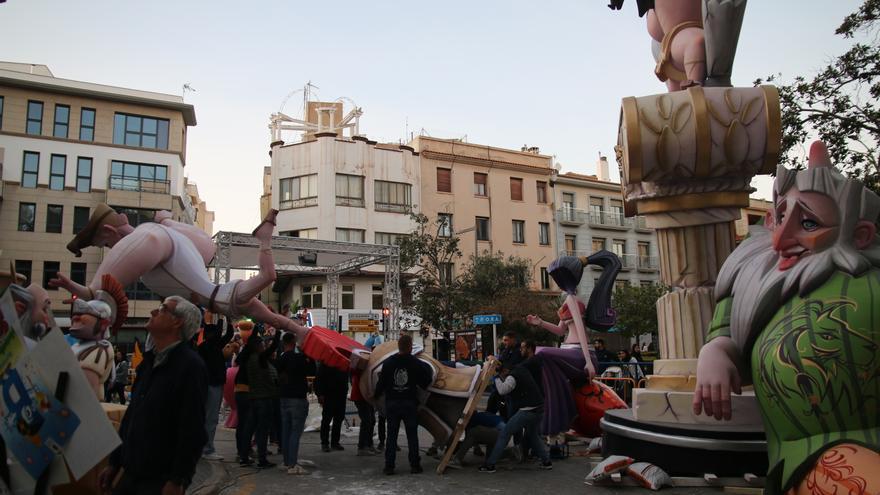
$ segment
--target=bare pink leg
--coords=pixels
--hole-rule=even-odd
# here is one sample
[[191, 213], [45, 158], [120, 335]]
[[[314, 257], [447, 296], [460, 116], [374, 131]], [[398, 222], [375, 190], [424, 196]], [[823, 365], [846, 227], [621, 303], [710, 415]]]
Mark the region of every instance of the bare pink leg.
[[254, 236], [260, 241], [260, 247], [258, 259], [259, 273], [255, 276], [239, 283], [236, 301], [239, 305], [252, 299], [264, 289], [270, 286], [276, 279], [275, 267], [271, 249], [271, 240], [275, 225], [275, 218], [279, 211], [272, 209], [268, 213], [265, 219], [257, 228], [254, 232]]
[[687, 28], [678, 33], [672, 42], [672, 55], [677, 67], [685, 73], [689, 81], [701, 82], [705, 79], [706, 63], [704, 32], [701, 28]]
[[168, 235], [157, 229], [138, 229], [122, 238], [114, 247], [109, 250], [98, 268], [90, 286], [94, 290], [101, 289], [101, 277], [109, 272], [122, 286], [126, 286], [134, 282], [141, 276], [151, 271], [171, 256], [173, 249], [172, 241]]

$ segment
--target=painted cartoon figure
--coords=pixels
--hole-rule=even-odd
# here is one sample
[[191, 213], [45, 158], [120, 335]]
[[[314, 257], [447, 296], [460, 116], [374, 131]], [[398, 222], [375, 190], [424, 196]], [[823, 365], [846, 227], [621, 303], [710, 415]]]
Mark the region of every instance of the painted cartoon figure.
[[[606, 330], [612, 327], [616, 321], [616, 312], [609, 306], [615, 279], [621, 268], [621, 261], [613, 253], [603, 250], [589, 257], [583, 258], [564, 256], [553, 261], [548, 270], [550, 275], [567, 296], [565, 302], [558, 312], [560, 319], [558, 326], [551, 324], [534, 315], [527, 315], [527, 322], [565, 338], [561, 347], [538, 347], [535, 358], [541, 363], [543, 386], [545, 397], [545, 413], [543, 419], [542, 434], [551, 435], [567, 432], [577, 411], [571, 380], [580, 380], [589, 384], [596, 375], [598, 364], [595, 351], [589, 341], [589, 329]], [[577, 287], [582, 277], [583, 268], [587, 264], [601, 266], [604, 270], [591, 294], [588, 307], [576, 298]]]
[[779, 166], [774, 189], [774, 211], [767, 216], [766, 229], [759, 228], [731, 254], [721, 270], [716, 287], [717, 305], [705, 345], [699, 355], [694, 411], [722, 419], [731, 419], [730, 392], [739, 393], [742, 385], [753, 382], [767, 432], [770, 465], [766, 493], [880, 493], [880, 346], [880, 239], [877, 235], [880, 198], [860, 183], [846, 178], [832, 167], [825, 144], [816, 141], [810, 150], [808, 171], [792, 171]]

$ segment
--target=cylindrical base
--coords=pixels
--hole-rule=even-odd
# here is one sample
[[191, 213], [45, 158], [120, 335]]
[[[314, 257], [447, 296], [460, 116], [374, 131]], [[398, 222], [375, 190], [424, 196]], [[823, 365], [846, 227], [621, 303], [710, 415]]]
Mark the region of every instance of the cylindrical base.
[[699, 425], [682, 425], [639, 422], [632, 419], [632, 410], [609, 410], [601, 421], [603, 432], [603, 458], [612, 455], [626, 455], [640, 462], [649, 462], [658, 466], [672, 476], [700, 476], [710, 473], [720, 476], [740, 477], [747, 473], [763, 475], [768, 471], [768, 460], [764, 432], [731, 427]]

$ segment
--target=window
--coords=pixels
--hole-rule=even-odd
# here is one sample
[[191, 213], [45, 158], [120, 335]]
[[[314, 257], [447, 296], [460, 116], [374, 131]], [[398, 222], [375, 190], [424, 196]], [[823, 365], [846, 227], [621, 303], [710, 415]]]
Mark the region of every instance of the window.
[[600, 224], [604, 223], [602, 218], [603, 208], [603, 199], [600, 197], [590, 197], [590, 221], [593, 223]]
[[364, 237], [365, 231], [361, 229], [352, 229], [336, 228], [336, 241], [363, 243], [365, 236]]
[[95, 109], [87, 108], [81, 108], [80, 130], [79, 139], [85, 141], [94, 141], [95, 119], [96, 113]]
[[90, 209], [87, 207], [83, 207], [75, 206], [74, 209], [74, 216], [73, 233], [74, 235], [80, 232], [88, 223], [89, 218], [90, 214]]
[[302, 288], [302, 305], [307, 308], [323, 308], [323, 286], [319, 284], [314, 285], [304, 285]]
[[110, 188], [119, 190], [149, 192], [153, 193], [166, 194], [170, 193], [170, 182], [167, 176], [167, 166], [116, 161], [111, 161]]
[[50, 161], [50, 175], [49, 188], [53, 190], [63, 190], [65, 185], [66, 161], [66, 156], [53, 154]]
[[747, 219], [748, 225], [759, 225], [764, 220], [764, 216], [749, 213], [748, 215], [747, 213]]
[[536, 181], [537, 202], [543, 204], [547, 204], [547, 183], [543, 181]]
[[71, 280], [81, 285], [86, 285], [86, 277], [87, 263], [75, 262], [71, 262], [70, 275]]
[[36, 188], [39, 168], [39, 153], [26, 151], [25, 150], [23, 160], [23, 167], [21, 183], [21, 187], [32, 188]]
[[141, 279], [139, 279], [125, 287], [126, 296], [131, 300], [140, 300], [144, 301], [157, 300], [161, 301], [165, 298], [153, 292], [143, 283]]
[[550, 245], [549, 232], [549, 223], [539, 222], [539, 245]]
[[440, 263], [438, 267], [439, 271], [439, 280], [441, 285], [451, 284], [453, 280], [454, 272], [454, 263]]
[[136, 227], [141, 224], [145, 223], [152, 222], [154, 218], [156, 210], [152, 209], [135, 208], [114, 206], [110, 205], [116, 212], [126, 214], [129, 223], [132, 227]]
[[342, 285], [341, 298], [341, 309], [354, 309], [354, 285]]
[[626, 288], [629, 285], [627, 281], [618, 279], [619, 280], [615, 280], [614, 285], [615, 292], [616, 291]]
[[510, 178], [510, 188], [511, 200], [520, 201], [523, 199], [522, 192], [522, 178]]
[[375, 232], [375, 244], [380, 245], [396, 245], [408, 235], [406, 234], [393, 233]]
[[476, 217], [475, 221], [476, 231], [477, 240], [484, 241], [490, 241], [490, 223], [489, 218], [485, 217]]
[[375, 203], [374, 207], [376, 211], [383, 211], [403, 213], [408, 213], [412, 210], [411, 189], [411, 184], [375, 180], [374, 183], [374, 199]]
[[67, 138], [68, 135], [70, 112], [70, 107], [66, 105], [62, 105], [56, 104], [55, 109], [53, 136], [61, 138]]
[[383, 284], [372, 284], [372, 309], [377, 310], [383, 309], [384, 299]]
[[625, 248], [626, 240], [614, 239], [612, 242], [612, 252], [619, 257], [623, 258], [625, 252]]
[[28, 101], [26, 131], [27, 134], [40, 135], [41, 133], [43, 108], [43, 103], [39, 101], [31, 101]]
[[564, 241], [565, 245], [565, 250], [569, 255], [573, 255], [577, 248], [576, 245], [576, 235], [565, 235]]
[[653, 264], [650, 255], [650, 243], [646, 242], [638, 241], [638, 268], [653, 268]]
[[57, 274], [60, 270], [60, 262], [54, 261], [44, 261], [43, 268], [43, 281], [42, 285], [44, 289], [49, 290], [57, 290], [57, 288], [49, 286], [48, 281], [51, 279], [56, 278]]
[[438, 216], [438, 236], [445, 237], [451, 237], [453, 232], [453, 221], [452, 214], [440, 213]]
[[451, 169], [441, 168], [437, 168], [437, 192], [451, 192]]
[[310, 229], [304, 229], [288, 231], [283, 231], [279, 232], [279, 235], [284, 236], [301, 238], [308, 239], [318, 239], [318, 228], [312, 228]]
[[474, 172], [474, 194], [477, 196], [487, 196], [487, 174]]
[[169, 121], [165, 119], [160, 119], [119, 113], [115, 113], [113, 143], [123, 145], [157, 149], [168, 149]]
[[53, 205], [47, 205], [46, 228], [46, 233], [62, 233], [63, 205]]
[[77, 192], [90, 192], [91, 188], [92, 162], [92, 158], [84, 157], [78, 157], [77, 164], [76, 189]]
[[548, 271], [546, 267], [541, 267], [540, 269], [541, 289], [546, 290], [550, 289], [550, 277]]
[[513, 234], [513, 243], [525, 243], [525, 237], [524, 228], [525, 222], [521, 220], [512, 220]]
[[575, 197], [573, 193], [562, 193], [562, 203], [563, 207], [562, 212], [562, 221], [575, 221], [576, 217], [575, 206]]
[[36, 208], [36, 203], [22, 203], [19, 204], [18, 229], [20, 231], [34, 232]]
[[4, 102], [4, 97], [2, 96], [0, 96], [0, 129], [2, 129], [3, 112]]
[[285, 209], [298, 208], [317, 205], [317, 174], [311, 174], [292, 178], [280, 179], [280, 209]]
[[609, 221], [612, 225], [623, 226], [625, 218], [624, 213], [624, 209], [622, 200], [614, 199], [610, 199], [610, 217]]
[[345, 206], [364, 207], [364, 177], [344, 174], [336, 174], [336, 205], [341, 206]]
[[600, 238], [594, 237], [592, 240], [592, 252], [595, 253], [604, 249], [605, 249], [605, 244], [606, 240], [604, 238]]
[[32, 276], [32, 261], [28, 260], [15, 260], [15, 272], [25, 276], [24, 287], [30, 284]]

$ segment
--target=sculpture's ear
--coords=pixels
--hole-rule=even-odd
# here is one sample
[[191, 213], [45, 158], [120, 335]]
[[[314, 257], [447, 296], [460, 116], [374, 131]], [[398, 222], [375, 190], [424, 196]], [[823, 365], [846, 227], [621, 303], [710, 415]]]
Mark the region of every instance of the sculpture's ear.
[[15, 301], [14, 304], [16, 311], [16, 313], [20, 316], [24, 314], [27, 308], [27, 307], [24, 302], [19, 301]]
[[874, 242], [877, 231], [876, 225], [874, 223], [864, 220], [860, 220], [856, 225], [854, 231], [854, 242], [856, 249], [863, 250], [867, 248]]
[[772, 212], [773, 211], [767, 211], [765, 214], [764, 226], [769, 230], [772, 231], [775, 229], [776, 225], [774, 216]]

